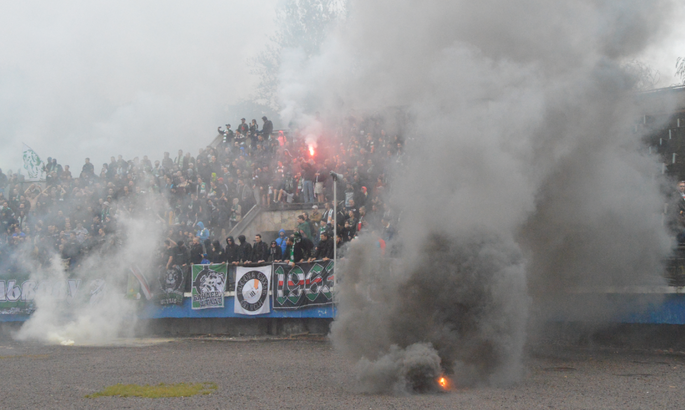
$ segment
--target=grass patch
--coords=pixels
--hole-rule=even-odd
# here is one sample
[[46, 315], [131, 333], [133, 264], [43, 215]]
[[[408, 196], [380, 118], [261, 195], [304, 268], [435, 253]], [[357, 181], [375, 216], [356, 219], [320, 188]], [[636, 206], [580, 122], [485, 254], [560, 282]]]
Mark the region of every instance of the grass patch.
[[173, 397], [187, 397], [197, 395], [205, 395], [210, 394], [217, 390], [217, 383], [209, 383], [185, 383], [169, 384], [161, 383], [157, 385], [152, 385], [118, 384], [107, 387], [101, 391], [85, 396], [87, 398], [93, 398], [109, 396], [130, 397], [156, 398]]

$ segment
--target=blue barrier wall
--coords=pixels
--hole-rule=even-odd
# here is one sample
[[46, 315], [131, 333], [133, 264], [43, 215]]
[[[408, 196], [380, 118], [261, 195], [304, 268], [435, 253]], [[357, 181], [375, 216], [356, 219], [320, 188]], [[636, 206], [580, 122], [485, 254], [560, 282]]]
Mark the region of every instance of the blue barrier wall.
[[672, 324], [681, 325], [685, 324], [685, 295], [679, 294], [677, 295], [667, 295], [664, 300], [659, 303], [649, 304], [637, 313], [626, 315], [617, 322], [624, 323], [651, 324]]
[[271, 309], [270, 313], [263, 315], [243, 315], [234, 313], [234, 296], [226, 296], [224, 303], [224, 308], [214, 308], [198, 310], [191, 309], [191, 298], [184, 298], [183, 306], [175, 305], [162, 307], [148, 302], [139, 313], [139, 318], [144, 319], [183, 318], [242, 318], [246, 319], [257, 318], [334, 318], [336, 313], [336, 308], [332, 305], [313, 307], [309, 307], [296, 310], [275, 310]]
[[[138, 317], [142, 319], [187, 318], [241, 318], [245, 319], [262, 318], [335, 318], [337, 310], [333, 305], [304, 308], [296, 310], [272, 310], [269, 314], [253, 316], [234, 314], [234, 296], [226, 296], [224, 308], [196, 310], [191, 310], [191, 299], [186, 297], [182, 306], [175, 305], [162, 307], [150, 302], [142, 302]], [[619, 323], [656, 324], [685, 325], [685, 294], [676, 294], [654, 295], [661, 299], [654, 303], [645, 303], [642, 295], [622, 294], [618, 295], [614, 294], [610, 297], [618, 310], [624, 310], [628, 307], [640, 303], [640, 311], [615, 318], [612, 322]], [[31, 316], [26, 315], [0, 314], [0, 322], [25, 321]], [[581, 306], [591, 295], [579, 295], [577, 301]], [[557, 318], [561, 321], [573, 321], [577, 318]]]

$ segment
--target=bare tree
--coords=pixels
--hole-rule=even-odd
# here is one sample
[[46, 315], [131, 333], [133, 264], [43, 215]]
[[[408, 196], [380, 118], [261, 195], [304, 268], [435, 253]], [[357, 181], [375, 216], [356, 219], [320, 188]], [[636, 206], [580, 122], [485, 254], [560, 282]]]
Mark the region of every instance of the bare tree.
[[624, 65], [623, 67], [626, 72], [630, 74], [634, 82], [632, 85], [636, 91], [642, 91], [654, 89], [660, 78], [660, 72], [641, 61], [637, 60], [632, 60]]
[[682, 84], [685, 84], [685, 57], [679, 57], [676, 62], [676, 71], [675, 76], [679, 78], [680, 79]]
[[345, 14], [345, 0], [287, 0], [278, 12], [275, 21], [276, 31], [265, 48], [252, 62], [253, 68], [252, 72], [260, 78], [255, 98], [257, 102], [272, 108], [277, 108], [276, 92], [279, 84], [279, 73], [281, 65], [281, 54], [284, 48], [301, 48], [307, 58], [317, 55], [329, 29]]

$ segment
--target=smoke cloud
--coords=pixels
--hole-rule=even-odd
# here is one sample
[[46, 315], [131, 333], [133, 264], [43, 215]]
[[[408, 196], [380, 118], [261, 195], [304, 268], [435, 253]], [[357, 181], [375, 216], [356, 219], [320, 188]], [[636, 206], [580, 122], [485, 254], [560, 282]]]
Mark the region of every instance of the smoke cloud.
[[[32, 340], [54, 344], [109, 344], [119, 337], [132, 336], [136, 320], [136, 303], [124, 297], [131, 268], [136, 267], [142, 272], [155, 272], [156, 254], [164, 234], [162, 224], [151, 215], [131, 215], [121, 210], [117, 213], [117, 231], [111, 234], [102, 252], [93, 252], [70, 272], [65, 271], [59, 255], [53, 255], [50, 266], [45, 267], [27, 266], [23, 267], [32, 272], [30, 280], [35, 283], [34, 305], [36, 310], [14, 336], [18, 340]], [[149, 205], [154, 202], [151, 197]]]
[[89, 156], [98, 171], [111, 155], [122, 155], [127, 159], [143, 155], [161, 159], [163, 152], [181, 149], [187, 152], [207, 145], [216, 135], [216, 127], [230, 122], [235, 129], [238, 119], [247, 114], [234, 106], [256, 94], [257, 79], [251, 75], [250, 59], [256, 57], [273, 32], [276, 0], [240, 1], [205, 1], [200, 4], [160, 1], [142, 3], [126, 0], [114, 3], [72, 0], [59, 3], [32, 1], [4, 5], [0, 18], [0, 35], [5, 39], [0, 46], [0, 141], [3, 147], [0, 157], [3, 171], [20, 168], [22, 142], [35, 149], [43, 161], [49, 156], [77, 170]]
[[[436, 372], [445, 372], [462, 384], [509, 384], [521, 379], [525, 343], [536, 322], [567, 313], [560, 297], [573, 288], [663, 283], [661, 262], [671, 249], [671, 240], [661, 221], [662, 202], [659, 160], [640, 149], [641, 134], [631, 127], [640, 114], [630, 94], [637, 79], [621, 67], [666, 36], [672, 24], [673, 1], [570, 1], [562, 4], [533, 0], [515, 2], [407, 1], [350, 2], [347, 23], [330, 36], [320, 56], [284, 75], [297, 85], [297, 92], [288, 92], [299, 107], [316, 106], [329, 117], [350, 111], [373, 113], [388, 107], [403, 107], [413, 120], [405, 130], [406, 148], [403, 172], [393, 174], [390, 201], [402, 215], [399, 228], [403, 245], [400, 260], [391, 266], [379, 262], [363, 239], [352, 246], [339, 290], [339, 315], [332, 327], [332, 339], [336, 347], [358, 361], [358, 379], [366, 391], [398, 392], [435, 388]], [[574, 315], [602, 321], [617, 313], [602, 305], [575, 308]]]

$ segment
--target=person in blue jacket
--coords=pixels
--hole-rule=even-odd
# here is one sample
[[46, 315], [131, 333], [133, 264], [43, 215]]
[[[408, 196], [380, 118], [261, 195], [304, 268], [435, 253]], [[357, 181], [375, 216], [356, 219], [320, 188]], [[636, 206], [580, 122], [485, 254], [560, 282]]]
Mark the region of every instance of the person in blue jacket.
[[279, 233], [279, 237], [275, 240], [277, 245], [281, 248], [281, 259], [284, 257], [287, 244], [287, 238], [285, 234], [285, 230], [284, 229], [280, 229]]
[[200, 238], [200, 242], [203, 242], [209, 238], [210, 234], [209, 230], [206, 228], [202, 222], [198, 222], [197, 225], [200, 229], [197, 232], [196, 237]]

